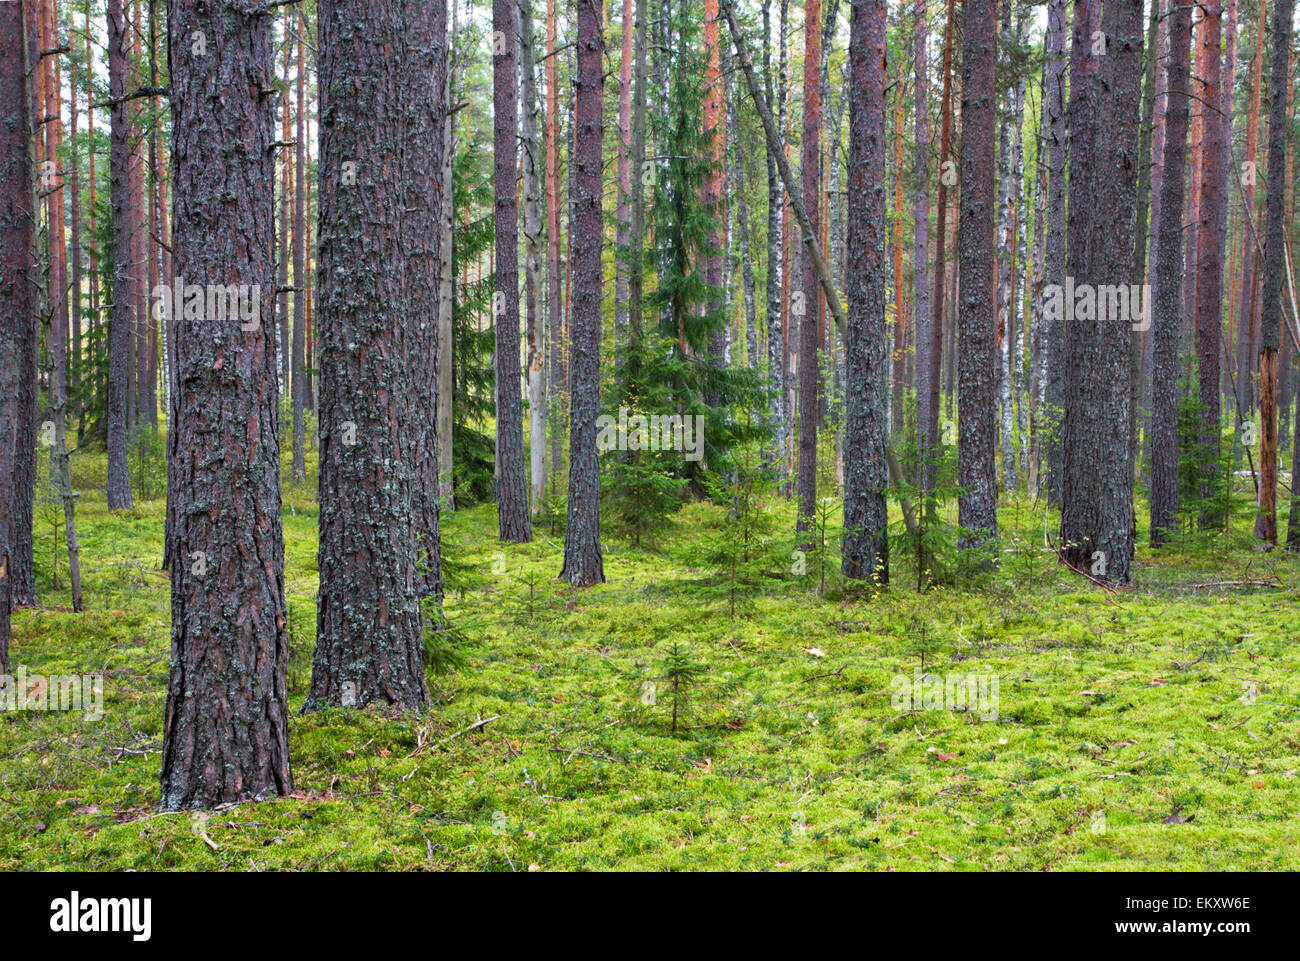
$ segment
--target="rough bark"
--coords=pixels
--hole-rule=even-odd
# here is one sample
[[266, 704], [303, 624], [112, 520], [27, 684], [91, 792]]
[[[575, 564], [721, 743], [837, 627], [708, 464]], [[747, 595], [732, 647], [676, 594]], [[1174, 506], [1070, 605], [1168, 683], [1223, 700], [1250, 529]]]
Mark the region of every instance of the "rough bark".
[[[29, 97], [23, 3], [0, 4], [0, 673], [8, 674], [12, 606], [14, 602], [15, 533], [21, 522], [19, 454], [22, 441], [22, 407], [28, 394], [29, 356], [34, 364], [37, 310], [35, 277], [31, 275], [35, 245], [36, 212], [31, 148], [32, 106]], [[34, 397], [34, 376], [30, 391]]]
[[407, 197], [405, 158], [419, 142], [406, 128], [405, 98], [415, 96], [401, 63], [409, 53], [403, 0], [323, 0], [319, 6], [320, 176], [319, 288], [320, 394], [319, 596], [317, 638], [308, 707], [363, 706], [374, 700], [411, 709], [425, 703], [419, 571], [418, 519], [415, 510], [417, 441], [407, 311], [404, 216]]
[[[132, 500], [127, 453], [130, 392], [132, 325], [134, 321], [135, 285], [132, 263], [130, 155], [128, 105], [120, 102], [111, 107], [110, 169], [111, 173], [113, 229], [113, 302], [109, 336], [109, 359], [107, 413], [107, 505], [110, 510], [131, 509]], [[125, 94], [128, 50], [124, 0], [109, 0], [107, 10], [108, 19], [110, 98], [120, 98]]]
[[[1113, 306], [1103, 309], [1099, 296], [1095, 322], [1079, 316], [1069, 323], [1073, 390], [1067, 402], [1060, 554], [1066, 563], [1095, 577], [1122, 584], [1130, 581], [1133, 552], [1133, 474], [1129, 458], [1130, 350], [1134, 313]], [[1100, 24], [1106, 45], [1099, 67], [1091, 110], [1096, 125], [1090, 155], [1093, 162], [1092, 195], [1087, 201], [1098, 211], [1120, 211], [1117, 222], [1097, 213], [1087, 219], [1077, 283], [1116, 287], [1130, 283], [1132, 270], [1133, 221], [1126, 213], [1133, 209], [1139, 160], [1137, 153], [1144, 32], [1142, 0], [1107, 0]]]
[[[1223, 255], [1223, 231], [1219, 226], [1221, 206], [1226, 202], [1226, 171], [1223, 165], [1223, 128], [1218, 111], [1220, 93], [1222, 57], [1222, 0], [1211, 0], [1204, 5], [1196, 61], [1201, 74], [1202, 134], [1200, 139], [1201, 175], [1197, 233], [1195, 317], [1195, 348], [1199, 386], [1201, 459], [1198, 470], [1202, 496], [1210, 497], [1215, 489], [1215, 478], [1220, 474], [1221, 416], [1220, 374]], [[1222, 523], [1222, 510], [1206, 508], [1200, 522], [1205, 526], [1216, 526]], [[1285, 120], [1285, 100], [1283, 96], [1282, 116]]]
[[846, 354], [845, 500], [842, 569], [845, 576], [887, 584], [889, 576], [886, 491], [888, 484], [888, 355], [886, 335], [883, 247], [885, 234], [884, 174], [885, 170], [885, 5], [883, 0], [861, 0], [851, 5], [849, 50], [850, 90], [846, 290], [848, 302], [848, 327], [844, 345]]
[[300, 15], [298, 25], [296, 103], [296, 144], [294, 152], [294, 218], [292, 247], [293, 291], [292, 374], [292, 469], [295, 480], [305, 479], [304, 427], [304, 409], [306, 400], [306, 290], [309, 284], [306, 274], [306, 133], [305, 74], [306, 70], [305, 47], [305, 25]]
[[[1286, 132], [1287, 91], [1290, 82], [1288, 73], [1293, 7], [1293, 0], [1275, 0], [1270, 67], [1270, 100], [1267, 180], [1265, 188], [1264, 275], [1261, 303], [1260, 347], [1260, 502], [1255, 527], [1255, 536], [1269, 544], [1277, 544], [1276, 497], [1277, 471], [1277, 356], [1280, 345], [1282, 293], [1288, 269], [1284, 247], [1288, 224], [1284, 215], [1286, 180], [1282, 177], [1287, 155]], [[1296, 532], [1294, 522], [1289, 533], [1289, 543]]]
[[[565, 345], [561, 290], [565, 274], [561, 262], [560, 178], [559, 163], [559, 96], [557, 76], [557, 24], [555, 0], [547, 0], [547, 54], [546, 65], [547, 107], [545, 136], [547, 145], [546, 186], [547, 201], [548, 287], [548, 354], [548, 380], [553, 405], [551, 435], [551, 467], [553, 486], [557, 488], [563, 457], [562, 441], [563, 435], [562, 423], [564, 392], [568, 385], [564, 355]], [[642, 34], [639, 58], [644, 62], [644, 8], [638, 15]], [[640, 269], [634, 271], [630, 296], [635, 296], [640, 288]], [[638, 83], [639, 90], [644, 90], [644, 73]], [[644, 101], [644, 92], [637, 95]]]
[[[239, 316], [197, 319], [173, 302], [179, 393], [169, 439], [169, 497], [176, 505], [173, 529], [171, 671], [163, 736], [160, 803], [167, 811], [261, 798], [292, 791], [288, 746], [286, 672], [289, 651], [285, 605], [279, 473], [279, 417], [276, 384], [274, 282], [274, 100], [265, 95], [275, 77], [270, 19], [245, 17], [230, 3], [175, 0], [170, 4], [170, 70], [175, 204], [174, 263], [177, 276], [192, 284], [242, 284], [255, 289], [256, 314], [250, 323]], [[203, 54], [193, 45], [196, 31], [204, 36]], [[212, 144], [225, 146], [214, 164]]]
[[959, 267], [958, 415], [959, 419], [958, 460], [960, 546], [964, 548], [982, 548], [997, 537], [997, 496], [994, 454], [996, 439], [995, 411], [996, 279], [993, 257], [995, 209], [994, 156], [996, 113], [997, 8], [994, 0], [966, 0], [963, 7], [961, 109]]
[[576, 0], [577, 17], [575, 97], [573, 229], [571, 239], [572, 280], [571, 415], [569, 493], [564, 562], [560, 576], [578, 588], [605, 582], [600, 538], [600, 483], [596, 430], [599, 401], [599, 361], [602, 307], [601, 243], [602, 239], [602, 181], [603, 37], [600, 6], [596, 0]]
[[916, 388], [917, 400], [917, 449], [920, 454], [920, 479], [922, 488], [926, 490], [926, 475], [933, 467], [932, 445], [937, 442], [936, 404], [932, 396], [933, 385], [937, 384], [938, 370], [933, 349], [935, 323], [930, 300], [929, 269], [929, 153], [930, 149], [928, 63], [928, 26], [925, 0], [915, 0], [913, 7], [913, 58], [915, 129], [915, 181], [913, 203], [914, 236], [913, 247]]
[[1177, 472], [1178, 451], [1177, 410], [1178, 352], [1181, 324], [1181, 285], [1183, 270], [1182, 223], [1184, 200], [1184, 168], [1187, 156], [1189, 63], [1191, 32], [1191, 5], [1172, 0], [1169, 16], [1169, 54], [1167, 70], [1163, 179], [1160, 192], [1156, 266], [1152, 384], [1152, 457], [1150, 538], [1153, 547], [1164, 543], [1175, 530], [1179, 499]]
[[[1070, 147], [1067, 130], [1066, 107], [1066, 91], [1068, 11], [1066, 0], [1050, 0], [1048, 7], [1046, 89], [1044, 96], [1044, 108], [1048, 114], [1050, 127], [1049, 158], [1048, 217], [1045, 256], [1045, 284], [1064, 287], [1066, 272], [1066, 162]], [[1044, 347], [1046, 371], [1046, 398], [1049, 426], [1046, 440], [1047, 460], [1047, 483], [1049, 503], [1059, 506], [1063, 487], [1063, 438], [1061, 423], [1065, 404], [1067, 367], [1065, 351], [1066, 333], [1064, 321], [1045, 316]]]
[[493, 303], [495, 342], [497, 492], [499, 539], [519, 544], [531, 540], [531, 519], [528, 505], [523, 446], [521, 381], [518, 246], [518, 40], [515, 21], [516, 0], [493, 0], [494, 54], [494, 101], [495, 293]]

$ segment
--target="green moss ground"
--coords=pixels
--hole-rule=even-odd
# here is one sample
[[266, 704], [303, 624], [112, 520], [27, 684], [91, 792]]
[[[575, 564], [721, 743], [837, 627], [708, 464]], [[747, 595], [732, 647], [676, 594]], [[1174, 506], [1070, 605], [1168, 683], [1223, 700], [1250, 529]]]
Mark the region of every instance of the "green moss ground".
[[[476, 585], [448, 598], [447, 612], [466, 635], [463, 670], [430, 680], [435, 705], [422, 717], [336, 711], [291, 719], [296, 796], [197, 815], [157, 811], [160, 737], [168, 666], [168, 588], [160, 570], [164, 509], [161, 497], [115, 517], [103, 507], [101, 456], [77, 463], [87, 614], [71, 613], [63, 558], [55, 585], [54, 510], [37, 508], [39, 608], [16, 613], [12, 663], [41, 674], [105, 673], [106, 715], [0, 715], [0, 870], [375, 870], [379, 869], [476, 870], [1279, 870], [1300, 867], [1300, 694], [1298, 686], [1300, 560], [1253, 551], [1244, 496], [1230, 537], [1197, 538], [1158, 558], [1141, 549], [1134, 588], [1112, 596], [1058, 567], [1041, 546], [1043, 517], [1024, 501], [1002, 505], [1008, 548], [1001, 571], [979, 582], [916, 594], [905, 569], [879, 596], [851, 599], [835, 583], [819, 598], [814, 576], [785, 578], [751, 594], [752, 609], [732, 620], [718, 585], [693, 563], [694, 549], [726, 516], [703, 504], [687, 508], [655, 553], [606, 543], [607, 585], [575, 594], [557, 580], [563, 539], [541, 534], [532, 546], [500, 546], [491, 507], [458, 512], [444, 519], [444, 550], [477, 574]], [[314, 631], [316, 513], [310, 484], [285, 487], [286, 575], [293, 649], [289, 686], [295, 710], [306, 693]], [[891, 702], [891, 677], [912, 674], [925, 657], [925, 670], [999, 676], [1001, 718], [984, 723], [972, 712], [899, 712]], [[642, 684], [658, 674], [674, 640], [708, 669], [674, 737], [662, 681], [655, 705], [641, 704]], [[1206, 581], [1273, 580], [1276, 588], [1197, 588]]]

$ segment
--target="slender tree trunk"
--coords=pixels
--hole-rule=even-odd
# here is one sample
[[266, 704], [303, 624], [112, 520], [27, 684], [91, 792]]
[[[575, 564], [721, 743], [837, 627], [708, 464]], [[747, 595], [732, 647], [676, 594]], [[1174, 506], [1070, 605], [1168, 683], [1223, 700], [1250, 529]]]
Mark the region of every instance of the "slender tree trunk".
[[[551, 468], [554, 487], [558, 488], [558, 480], [563, 460], [563, 428], [564, 392], [568, 385], [565, 363], [564, 315], [562, 308], [562, 290], [564, 275], [561, 263], [560, 175], [559, 166], [559, 96], [557, 76], [557, 22], [555, 0], [547, 0], [547, 56], [546, 60], [547, 108], [545, 137], [547, 145], [546, 191], [547, 203], [549, 351], [548, 380], [554, 410], [551, 431]], [[635, 267], [630, 285], [630, 298], [639, 296], [641, 264], [633, 257]], [[638, 84], [640, 101], [644, 101], [644, 72]], [[640, 42], [639, 63], [644, 61], [644, 36]], [[638, 15], [643, 35], [645, 14], [643, 8]], [[644, 111], [643, 103], [638, 103], [638, 109]], [[638, 180], [643, 172], [637, 171]]]
[[296, 146], [294, 152], [294, 216], [292, 249], [293, 283], [292, 384], [292, 410], [293, 428], [292, 469], [295, 480], [302, 480], [306, 478], [304, 442], [306, 387], [306, 368], [309, 362], [306, 356], [306, 291], [309, 285], [306, 268], [306, 92], [305, 21], [299, 13], [298, 24], [296, 102]]
[[[1048, 216], [1045, 256], [1045, 285], [1064, 289], [1066, 273], [1066, 162], [1070, 146], [1067, 133], [1066, 94], [1068, 11], [1066, 0], [1050, 0], [1048, 8], [1046, 88], [1043, 105], [1049, 117], [1050, 139], [1048, 146], [1049, 181]], [[1064, 319], [1044, 314], [1044, 351], [1046, 356], [1047, 460], [1047, 482], [1049, 503], [1059, 506], [1063, 487], [1063, 417], [1066, 398], [1067, 361], [1066, 354], [1066, 331]]]
[[[134, 319], [134, 286], [132, 265], [130, 155], [127, 104], [117, 103], [111, 107], [111, 168], [113, 231], [113, 303], [109, 337], [109, 389], [107, 409], [107, 505], [110, 510], [131, 509], [132, 499], [127, 455], [128, 441], [128, 417], [131, 359], [131, 330]], [[128, 47], [124, 0], [108, 0], [110, 99], [125, 96]]]
[[630, 262], [625, 259], [629, 241], [630, 223], [632, 130], [632, 88], [635, 28], [633, 10], [634, 0], [622, 0], [620, 78], [619, 96], [617, 169], [616, 240], [615, 314], [616, 354], [618, 338], [624, 335], [627, 324]]
[[496, 338], [496, 425], [498, 480], [497, 492], [499, 537], [505, 542], [522, 543], [532, 539], [523, 448], [520, 346], [518, 244], [518, 39], [516, 29], [516, 0], [493, 0], [494, 52], [494, 119], [496, 279], [493, 315]]
[[[723, 88], [718, 47], [719, 43], [718, 0], [704, 0], [704, 36], [705, 68], [702, 116], [704, 133], [704, 147], [711, 161], [710, 170], [701, 189], [701, 203], [716, 224], [708, 239], [709, 251], [704, 258], [703, 278], [710, 291], [707, 303], [707, 312], [718, 319], [709, 341], [710, 362], [717, 367], [726, 366], [727, 357], [729, 317], [726, 311], [724, 264], [726, 241], [723, 233], [726, 217], [724, 210], [725, 141], [726, 137]], [[710, 390], [709, 405], [716, 407], [722, 402], [716, 390]]]
[[996, 336], [996, 277], [993, 257], [995, 208], [994, 165], [996, 110], [997, 9], [994, 0], [963, 0], [962, 131], [960, 154], [960, 211], [958, 249], [961, 295], [959, 303], [958, 412], [960, 427], [958, 450], [960, 544], [966, 548], [980, 548], [997, 539], [997, 495], [994, 456], [996, 432], [994, 387]]
[[1179, 0], [1171, 0], [1166, 95], [1165, 140], [1157, 242], [1152, 383], [1152, 465], [1150, 538], [1153, 546], [1160, 546], [1174, 533], [1179, 505], [1177, 411], [1178, 351], [1181, 324], [1182, 234], [1184, 171], [1187, 154], [1191, 6]]
[[[529, 413], [530, 495], [533, 512], [537, 512], [543, 500], [546, 476], [546, 443], [545, 324], [540, 310], [542, 247], [542, 227], [540, 203], [541, 183], [539, 168], [541, 143], [538, 133], [538, 102], [535, 75], [535, 35], [531, 0], [522, 0], [519, 4], [520, 24], [520, 70], [522, 86], [522, 145], [525, 258], [525, 290], [527, 353], [526, 358]], [[626, 236], [622, 242], [626, 248]]]
[[[1221, 420], [1220, 370], [1222, 314], [1223, 232], [1219, 226], [1221, 206], [1226, 202], [1226, 171], [1223, 166], [1223, 126], [1219, 114], [1222, 55], [1221, 0], [1212, 0], [1202, 8], [1205, 14], [1200, 27], [1197, 61], [1202, 76], [1201, 99], [1210, 106], [1202, 108], [1201, 179], [1197, 232], [1195, 345], [1199, 385], [1201, 458], [1198, 470], [1202, 497], [1213, 497], [1220, 472]], [[1201, 526], [1218, 527], [1223, 523], [1222, 510], [1217, 506], [1202, 511]], [[1285, 96], [1282, 117], [1285, 122]]]
[[1263, 55], [1266, 32], [1267, 3], [1260, 3], [1253, 55], [1252, 78], [1248, 103], [1242, 185], [1244, 219], [1248, 226], [1243, 232], [1240, 307], [1238, 319], [1237, 387], [1240, 406], [1244, 417], [1252, 415], [1255, 405], [1252, 371], [1256, 345], [1255, 325], [1256, 307], [1256, 245], [1259, 239], [1249, 225], [1252, 221], [1258, 225], [1260, 221], [1256, 213], [1256, 193], [1259, 120], [1263, 81]]
[[[173, 527], [171, 673], [163, 735], [161, 807], [173, 810], [255, 799], [293, 791], [288, 749], [286, 671], [289, 656], [283, 571], [274, 305], [274, 244], [274, 100], [264, 95], [275, 74], [270, 19], [232, 15], [231, 9], [194, 0], [172, 0], [170, 6], [170, 68], [175, 204], [174, 264], [187, 283], [246, 284], [257, 316], [195, 319], [172, 303], [180, 394], [169, 438], [169, 499], [177, 503]], [[245, 144], [214, 163], [206, 144]], [[195, 32], [203, 34], [204, 47], [195, 48]]]
[[884, 183], [885, 155], [886, 18], [884, 0], [862, 0], [851, 5], [849, 63], [845, 66], [851, 73], [849, 113], [848, 219], [847, 260], [848, 329], [845, 339], [846, 365], [845, 496], [842, 570], [845, 576], [885, 584], [889, 581], [887, 485], [888, 481], [888, 357], [885, 316], [885, 274], [881, 241], [885, 231], [885, 205], [878, 186]]
[[940, 442], [939, 425], [940, 390], [944, 332], [944, 315], [946, 280], [948, 189], [950, 180], [955, 184], [955, 171], [951, 159], [952, 100], [951, 96], [953, 35], [955, 19], [955, 0], [947, 0], [946, 17], [944, 33], [939, 163], [940, 173], [936, 208], [936, 243], [933, 292], [928, 338], [923, 338], [918, 327], [918, 351], [924, 350], [928, 358], [925, 365], [929, 372], [929, 380], [924, 382], [918, 376], [918, 447], [922, 452], [935, 448], [925, 456], [921, 487], [924, 492], [933, 492], [936, 484], [939, 455], [936, 445]]
[[[767, 178], [767, 263], [765, 297], [766, 310], [768, 395], [767, 424], [772, 433], [771, 445], [766, 456], [766, 466], [784, 478], [787, 443], [785, 401], [786, 394], [784, 346], [786, 338], [784, 319], [783, 229], [784, 225], [781, 178], [778, 169], [776, 152], [766, 143], [765, 155]], [[770, 0], [765, 0], [763, 7], [763, 73], [768, 103], [774, 101], [771, 71]]]
[[[817, 272], [808, 238], [805, 238], [799, 286], [795, 299], [796, 313], [800, 321], [799, 362], [799, 443], [798, 476], [799, 507], [797, 530], [804, 533], [811, 530], [816, 510], [817, 470], [817, 438], [820, 372], [818, 358], [821, 303]], [[821, 0], [805, 0], [804, 104], [801, 169], [803, 203], [810, 217], [820, 209], [820, 89], [817, 73], [820, 56], [821, 22]]]
[[928, 264], [929, 254], [929, 154], [930, 150], [928, 64], [928, 26], [925, 0], [913, 0], [913, 57], [915, 128], [915, 181], [913, 203], [914, 237], [913, 249], [914, 303], [916, 330], [915, 346], [917, 422], [917, 447], [921, 466], [919, 479], [922, 488], [927, 489], [927, 474], [933, 462], [932, 446], [938, 441], [932, 395], [932, 385], [937, 383], [938, 370], [932, 348], [935, 322], [931, 308]]
[[577, 69], [575, 78], [574, 183], [572, 236], [573, 318], [571, 365], [571, 422], [569, 494], [564, 563], [560, 576], [578, 588], [604, 582], [599, 513], [600, 483], [596, 430], [599, 401], [599, 363], [602, 305], [601, 243], [602, 239], [602, 163], [603, 53], [602, 10], [597, 0], [577, 0]]
[[[439, 274], [437, 320], [436, 434], [437, 438], [438, 504], [441, 511], [454, 511], [454, 429], [453, 425], [454, 371], [454, 302], [455, 268], [453, 248], [455, 217], [453, 169], [457, 153], [454, 113], [450, 110], [458, 10], [457, 0], [452, 0], [450, 26], [446, 32], [445, 63], [436, 75], [441, 82], [441, 102], [448, 107], [442, 125], [439, 215]], [[447, 0], [442, 0], [445, 21]]]
[[419, 405], [414, 395], [409, 308], [414, 301], [406, 286], [406, 207], [417, 199], [407, 193], [407, 169], [394, 160], [428, 144], [408, 124], [412, 100], [432, 86], [432, 69], [417, 85], [416, 71], [402, 64], [422, 38], [407, 29], [407, 0], [322, 0], [319, 7], [320, 174], [319, 307], [321, 352], [320, 445], [320, 583], [317, 638], [308, 707], [363, 706], [374, 700], [413, 709], [425, 703], [420, 575], [417, 444]]
[[[1282, 293], [1288, 271], [1284, 243], [1289, 226], [1284, 216], [1285, 182], [1281, 174], [1285, 167], [1287, 152], [1287, 91], [1290, 83], [1289, 58], [1294, 0], [1275, 0], [1272, 36], [1273, 45], [1270, 62], [1270, 101], [1267, 180], [1265, 190], [1264, 280], [1262, 295], [1260, 352], [1260, 500], [1254, 535], [1265, 543], [1276, 544], [1278, 536], [1276, 513], [1277, 456], [1277, 355], [1280, 345]], [[1294, 545], [1297, 533], [1294, 506], [1287, 544]], [[1297, 475], [1293, 474], [1293, 492]]]

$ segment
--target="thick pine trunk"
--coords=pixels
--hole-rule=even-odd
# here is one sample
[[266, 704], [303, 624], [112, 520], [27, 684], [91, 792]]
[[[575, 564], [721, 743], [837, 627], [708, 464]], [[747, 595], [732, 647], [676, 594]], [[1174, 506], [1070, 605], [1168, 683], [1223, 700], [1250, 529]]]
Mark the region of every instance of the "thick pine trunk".
[[914, 236], [913, 251], [917, 428], [917, 448], [921, 462], [920, 478], [922, 489], [928, 489], [926, 482], [933, 460], [932, 445], [936, 443], [937, 435], [932, 387], [937, 383], [938, 371], [933, 350], [935, 323], [930, 300], [929, 249], [929, 153], [930, 149], [928, 64], [928, 25], [925, 0], [915, 0], [913, 8], [913, 59], [915, 126], [915, 179], [913, 203]]
[[424, 142], [408, 125], [410, 102], [433, 85], [429, 74], [416, 87], [415, 70], [401, 66], [420, 39], [407, 33], [404, 0], [323, 0], [319, 7], [320, 175], [319, 292], [320, 386], [320, 581], [317, 638], [308, 706], [364, 706], [373, 700], [412, 709], [425, 703], [417, 505], [418, 410], [411, 366], [410, 295], [406, 288], [406, 207], [416, 201], [405, 163], [397, 162]]
[[[1066, 272], [1066, 164], [1069, 148], [1065, 103], [1067, 62], [1068, 8], [1065, 0], [1050, 0], [1048, 7], [1046, 89], [1043, 99], [1050, 129], [1049, 158], [1048, 215], [1045, 255], [1045, 285], [1064, 288]], [[1059, 506], [1063, 487], [1063, 439], [1062, 424], [1066, 393], [1067, 362], [1065, 353], [1066, 333], [1064, 320], [1045, 316], [1044, 345], [1046, 376], [1047, 485], [1049, 503]]]
[[[288, 748], [286, 670], [289, 655], [284, 586], [274, 301], [274, 99], [265, 95], [275, 76], [270, 19], [236, 16], [232, 5], [175, 0], [170, 5], [170, 67], [175, 205], [174, 266], [187, 284], [246, 284], [256, 316], [194, 319], [173, 303], [179, 393], [170, 438], [169, 500], [176, 502], [173, 530], [171, 672], [163, 737], [161, 804], [168, 811], [286, 794], [292, 790]], [[240, 144], [214, 163], [209, 144]], [[194, 47], [196, 31], [205, 38], [202, 54]]]
[[884, 109], [886, 80], [885, 7], [883, 0], [862, 0], [851, 7], [848, 69], [851, 73], [849, 110], [848, 223], [846, 273], [847, 313], [846, 358], [845, 499], [842, 573], [847, 577], [887, 584], [889, 577], [886, 492], [888, 485], [888, 353], [886, 333], [883, 247], [886, 227], [884, 198], [879, 186], [884, 183], [886, 126]]
[[[20, 527], [22, 505], [19, 491], [24, 480], [19, 468], [23, 417], [21, 409], [28, 396], [28, 377], [34, 374], [37, 305], [35, 294], [38, 285], [32, 274], [36, 217], [32, 162], [32, 107], [27, 80], [24, 3], [0, 3], [0, 116], [7, 120], [0, 124], [0, 673], [9, 674], [11, 608], [15, 605], [16, 530]], [[29, 394], [34, 398], [34, 375]]]
[[995, 420], [996, 280], [994, 263], [996, 82], [997, 37], [995, 0], [964, 0], [963, 15], [962, 83], [961, 87], [960, 210], [958, 248], [960, 293], [958, 315], [958, 414], [959, 418], [958, 461], [960, 544], [965, 548], [982, 548], [997, 537], [997, 495], [994, 457], [996, 432]]
[[[1135, 312], [1112, 304], [1104, 308], [1099, 295], [1094, 322], [1080, 316], [1068, 322], [1071, 360], [1071, 393], [1067, 401], [1060, 555], [1073, 568], [1122, 585], [1130, 580], [1133, 554], [1133, 475], [1129, 458], [1129, 406], [1131, 402], [1130, 347]], [[1107, 46], [1095, 79], [1083, 78], [1089, 100], [1081, 101], [1080, 123], [1093, 123], [1091, 149], [1086, 158], [1092, 164], [1091, 196], [1084, 200], [1095, 211], [1082, 223], [1076, 284], [1093, 284], [1095, 289], [1126, 286], [1131, 281], [1133, 237], [1131, 212], [1136, 191], [1143, 40], [1143, 0], [1107, 0], [1101, 24]], [[1118, 211], [1124, 214], [1115, 221], [1097, 212]], [[1078, 172], [1071, 157], [1072, 177]]]
[[577, 10], [573, 200], [571, 243], [573, 305], [572, 309], [570, 475], [564, 563], [560, 576], [577, 588], [605, 582], [600, 539], [600, 476], [595, 425], [599, 408], [599, 363], [602, 309], [602, 183], [603, 37], [600, 6], [596, 0], [576, 0]]

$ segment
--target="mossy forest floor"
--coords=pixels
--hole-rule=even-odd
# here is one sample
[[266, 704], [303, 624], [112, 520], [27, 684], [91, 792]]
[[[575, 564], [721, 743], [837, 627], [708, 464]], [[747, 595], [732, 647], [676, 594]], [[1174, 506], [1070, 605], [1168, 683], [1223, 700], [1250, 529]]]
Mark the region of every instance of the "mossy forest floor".
[[[855, 598], [832, 576], [821, 591], [818, 563], [746, 589], [734, 618], [720, 572], [698, 564], [698, 547], [728, 521], [722, 508], [688, 506], [649, 551], [606, 537], [606, 585], [576, 593], [558, 581], [563, 537], [541, 529], [533, 545], [500, 546], [491, 506], [444, 516], [444, 553], [473, 575], [445, 608], [463, 638], [461, 670], [429, 678], [433, 703], [424, 715], [389, 716], [380, 710], [322, 712], [290, 721], [295, 796], [200, 814], [159, 812], [158, 760], [168, 671], [168, 579], [160, 570], [165, 506], [159, 489], [128, 513], [110, 516], [103, 503], [103, 455], [75, 458], [87, 613], [72, 614], [54, 505], [37, 504], [38, 609], [17, 612], [11, 662], [41, 675], [104, 673], [106, 714], [96, 722], [76, 713], [0, 714], [0, 870], [176, 870], [970, 870], [1275, 870], [1300, 868], [1300, 621], [1300, 559], [1252, 549], [1249, 484], [1238, 493], [1231, 535], [1190, 536], [1157, 557], [1145, 545], [1144, 516], [1134, 587], [1113, 594], [1060, 567], [1043, 547], [1042, 508], [1015, 498], [1002, 503], [1003, 559], [999, 572], [918, 593], [908, 560], [899, 560], [889, 589]], [[310, 674], [317, 584], [314, 484], [285, 484], [286, 580], [292, 640], [290, 700], [300, 707]], [[899, 710], [890, 681], [924, 671], [998, 676], [999, 718], [984, 722], [975, 711]], [[671, 687], [660, 677], [674, 641], [704, 667], [673, 733]], [[1230, 581], [1267, 581], [1277, 586], [1198, 586]], [[657, 697], [645, 704], [645, 681], [658, 677]]]

